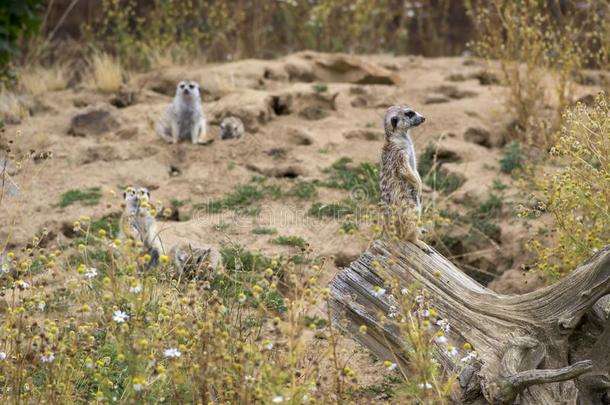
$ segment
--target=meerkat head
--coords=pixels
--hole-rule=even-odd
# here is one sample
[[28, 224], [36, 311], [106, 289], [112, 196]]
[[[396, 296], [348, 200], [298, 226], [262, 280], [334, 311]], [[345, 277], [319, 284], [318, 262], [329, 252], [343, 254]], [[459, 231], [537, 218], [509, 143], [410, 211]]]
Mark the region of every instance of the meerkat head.
[[232, 117], [228, 117], [222, 120], [220, 125], [221, 133], [221, 139], [226, 140], [224, 139], [228, 139], [239, 138], [241, 135], [240, 126], [241, 122], [236, 118]]
[[150, 192], [145, 187], [137, 188], [130, 186], [126, 188], [123, 194], [125, 206], [132, 209], [137, 208], [144, 204], [148, 204], [150, 200]]
[[128, 208], [136, 208], [139, 204], [139, 196], [137, 191], [134, 187], [128, 186], [125, 190], [123, 194], [125, 206]]
[[199, 99], [200, 97], [199, 85], [195, 81], [187, 80], [183, 80], [178, 83], [176, 91], [176, 97], [179, 97], [183, 99]]
[[425, 121], [425, 117], [420, 114], [410, 107], [403, 105], [398, 105], [396, 106], [392, 106], [387, 109], [384, 119], [384, 126], [387, 137], [394, 135], [403, 135], [411, 128], [417, 127]]

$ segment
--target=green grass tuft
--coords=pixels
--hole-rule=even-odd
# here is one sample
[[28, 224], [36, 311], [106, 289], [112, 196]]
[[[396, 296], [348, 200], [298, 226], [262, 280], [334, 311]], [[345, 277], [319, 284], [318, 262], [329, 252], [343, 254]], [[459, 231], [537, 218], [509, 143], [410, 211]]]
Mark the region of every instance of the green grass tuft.
[[354, 201], [350, 199], [344, 199], [337, 203], [332, 203], [326, 204], [319, 202], [314, 203], [308, 211], [308, 215], [313, 216], [319, 218], [341, 218], [347, 215], [354, 214], [356, 210], [356, 207]]
[[272, 243], [285, 246], [294, 246], [302, 248], [306, 247], [307, 243], [304, 239], [298, 236], [279, 236], [271, 240]]
[[83, 190], [83, 191], [75, 189], [70, 190], [64, 193], [60, 196], [60, 200], [57, 206], [64, 208], [78, 202], [85, 206], [90, 206], [97, 205], [102, 197], [102, 193], [99, 187], [94, 187]]
[[507, 174], [511, 174], [514, 170], [522, 168], [522, 159], [520, 145], [518, 142], [514, 141], [505, 148], [504, 153], [504, 157], [500, 161], [500, 168], [503, 173]]
[[269, 228], [259, 227], [255, 227], [257, 228], [253, 228], [251, 232], [256, 235], [272, 235], [277, 234], [278, 231], [274, 228]]

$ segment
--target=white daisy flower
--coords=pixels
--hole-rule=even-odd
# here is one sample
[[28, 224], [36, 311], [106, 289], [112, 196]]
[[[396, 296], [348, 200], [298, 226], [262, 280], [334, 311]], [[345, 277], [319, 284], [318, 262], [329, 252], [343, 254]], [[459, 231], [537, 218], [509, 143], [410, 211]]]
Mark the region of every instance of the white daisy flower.
[[275, 403], [280, 403], [284, 402], [284, 397], [279, 395], [272, 397], [272, 402]]
[[140, 284], [139, 283], [134, 286], [130, 287], [129, 292], [132, 293], [136, 294], [140, 292], [141, 292], [142, 288]]
[[447, 354], [452, 357], [456, 356], [458, 354], [457, 349], [451, 346], [447, 346]]
[[164, 350], [164, 356], [167, 358], [177, 358], [181, 356], [181, 352], [176, 348], [170, 348]]
[[55, 358], [55, 356], [53, 352], [48, 352], [42, 355], [41, 356], [41, 361], [47, 363], [53, 362]]
[[143, 384], [139, 383], [134, 383], [133, 385], [133, 389], [137, 392], [138, 392], [142, 391], [144, 387]]
[[444, 344], [447, 343], [447, 338], [443, 335], [436, 335], [434, 339], [436, 343], [440, 344]]
[[407, 288], [402, 288], [400, 292], [402, 293], [400, 294], [404, 296], [407, 295], [409, 292]]
[[431, 389], [432, 387], [433, 386], [429, 383], [421, 383], [417, 386], [419, 386], [419, 388], [424, 389]]
[[46, 307], [46, 303], [44, 301], [40, 301], [42, 302], [39, 302], [37, 306], [40, 311], [44, 311]]
[[0, 351], [0, 361], [1, 361], [5, 360], [7, 356], [5, 352]]
[[14, 284], [18, 287], [24, 290], [29, 288], [30, 286], [30, 284], [22, 280], [16, 280]]
[[93, 267], [89, 268], [86, 268], [83, 273], [83, 277], [87, 279], [91, 279], [95, 278], [98, 274], [97, 269]]
[[9, 272], [10, 267], [8, 262], [3, 262], [1, 266], [0, 267], [0, 274], [5, 274]]
[[387, 290], [378, 286], [375, 286], [371, 292], [371, 294], [375, 297], [379, 297], [385, 294], [386, 291]]
[[113, 315], [113, 320], [118, 323], [122, 323], [129, 319], [129, 315], [126, 313], [120, 310], [116, 310]]

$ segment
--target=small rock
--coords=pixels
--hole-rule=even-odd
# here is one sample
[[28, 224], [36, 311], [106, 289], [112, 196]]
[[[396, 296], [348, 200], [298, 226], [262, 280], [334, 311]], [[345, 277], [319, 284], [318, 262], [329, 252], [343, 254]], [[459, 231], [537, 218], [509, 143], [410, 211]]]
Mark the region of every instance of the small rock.
[[368, 101], [365, 97], [361, 96], [357, 96], [350, 102], [351, 106], [355, 108], [360, 108], [367, 107], [368, 105]]
[[282, 129], [283, 133], [284, 131], [288, 137], [288, 141], [293, 144], [297, 145], [306, 146], [313, 144], [313, 140], [311, 136], [304, 130], [300, 128], [296, 127], [287, 127]]
[[228, 116], [232, 116], [240, 118], [244, 125], [247, 133], [254, 133], [258, 131], [260, 125], [268, 122], [274, 117], [274, 112], [271, 107], [272, 103], [272, 99], [266, 92], [247, 89], [242, 91], [231, 93], [221, 98], [214, 107], [213, 118], [212, 122], [219, 124], [222, 119]]
[[133, 89], [128, 88], [123, 86], [118, 93], [112, 97], [109, 101], [110, 104], [118, 108], [124, 108], [132, 105], [136, 103], [137, 99], [137, 92]]
[[329, 116], [329, 111], [320, 106], [308, 106], [299, 111], [299, 116], [305, 119], [310, 120], [319, 120]]
[[299, 58], [291, 58], [290, 61], [285, 64], [284, 68], [288, 74], [290, 81], [308, 82], [313, 82], [315, 79], [315, 77], [311, 63], [308, 62]]
[[314, 69], [318, 79], [325, 82], [346, 82], [358, 84], [367, 84], [396, 85], [400, 82], [398, 75], [380, 65], [368, 62], [359, 58], [349, 55], [337, 54], [331, 55], [316, 55]]
[[440, 95], [433, 95], [431, 96], [427, 97], [423, 104], [437, 104], [446, 103], [450, 101], [447, 97]]
[[119, 138], [124, 140], [128, 140], [133, 138], [138, 135], [139, 131], [139, 127], [135, 126], [132, 126], [128, 127], [122, 128], [115, 132], [115, 135]]
[[435, 92], [439, 93], [443, 95], [452, 99], [459, 99], [468, 98], [476, 96], [476, 93], [471, 91], [465, 90], [460, 90], [458, 87], [450, 85], [442, 85], [435, 88]]
[[587, 94], [587, 95], [581, 97], [576, 100], [577, 103], [581, 103], [587, 106], [592, 106], [595, 102], [595, 96], [591, 94]]
[[107, 106], [102, 106], [100, 107], [92, 107], [83, 112], [78, 113], [72, 117], [70, 127], [68, 132], [70, 135], [83, 137], [90, 135], [97, 135], [115, 130], [120, 126], [119, 120], [115, 115], [114, 111]]
[[276, 159], [285, 159], [287, 154], [287, 150], [284, 148], [279, 147], [281, 148], [273, 148], [266, 151], [265, 152], [267, 155]]
[[120, 155], [118, 149], [110, 145], [98, 145], [86, 148], [80, 154], [79, 164], [87, 164], [92, 163], [97, 161], [101, 161], [108, 162], [118, 160], [120, 159]]
[[501, 83], [500, 80], [496, 74], [488, 71], [479, 71], [481, 72], [474, 73], [471, 77], [478, 79], [480, 85], [497, 85]]
[[478, 127], [469, 127], [464, 134], [464, 140], [483, 146], [488, 147], [488, 148], [492, 146], [491, 140], [491, 136], [490, 132], [486, 129]]
[[454, 74], [450, 74], [447, 78], [448, 81], [459, 82], [466, 81], [467, 79], [467, 78], [464, 74], [458, 73], [452, 73]]
[[368, 129], [351, 129], [353, 130], [348, 130], [343, 133], [343, 137], [347, 139], [355, 139], [369, 141], [381, 141], [384, 137], [384, 132], [380, 130]]

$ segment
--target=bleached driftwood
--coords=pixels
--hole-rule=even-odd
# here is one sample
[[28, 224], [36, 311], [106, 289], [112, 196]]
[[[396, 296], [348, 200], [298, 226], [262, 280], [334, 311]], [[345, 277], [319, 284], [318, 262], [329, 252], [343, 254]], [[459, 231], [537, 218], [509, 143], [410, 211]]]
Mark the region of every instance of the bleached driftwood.
[[[330, 306], [335, 323], [346, 333], [383, 359], [396, 359], [396, 353], [404, 353], [404, 342], [395, 326], [378, 322], [380, 315], [389, 313], [392, 303], [389, 292], [380, 296], [373, 293], [374, 287], [387, 285], [390, 279], [397, 279], [402, 287], [408, 287], [415, 280], [428, 291], [431, 302], [441, 317], [449, 322], [452, 331], [446, 336], [454, 347], [461, 348], [465, 342], [471, 343], [477, 352], [478, 361], [465, 367], [458, 363], [463, 354], [454, 357], [441, 355], [441, 365], [445, 370], [458, 374], [460, 388], [453, 399], [458, 403], [477, 404], [608, 404], [610, 400], [610, 319], [608, 312], [610, 293], [610, 246], [605, 248], [560, 281], [546, 288], [522, 295], [500, 295], [478, 284], [437, 252], [428, 255], [409, 242], [391, 243], [377, 240], [354, 262], [338, 274], [330, 284]], [[360, 325], [367, 325], [367, 334], [358, 333]], [[408, 362], [407, 358], [399, 357], [399, 362]], [[374, 267], [383, 269], [383, 277]], [[373, 266], [375, 260], [381, 266]]]

